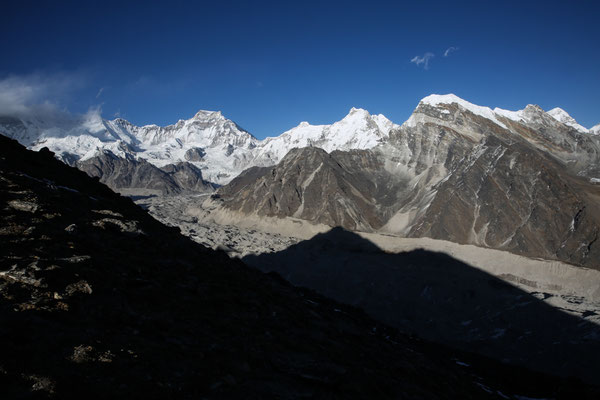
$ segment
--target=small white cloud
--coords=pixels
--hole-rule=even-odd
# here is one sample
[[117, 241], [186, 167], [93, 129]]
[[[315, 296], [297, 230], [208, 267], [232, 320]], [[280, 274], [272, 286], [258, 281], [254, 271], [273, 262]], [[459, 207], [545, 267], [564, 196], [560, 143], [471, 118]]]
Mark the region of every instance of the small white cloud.
[[452, 53], [459, 50], [459, 47], [452, 46], [447, 49], [446, 49], [444, 53], [444, 57], [447, 57]]
[[101, 87], [98, 92], [96, 96], [96, 99], [98, 99], [102, 94], [105, 89], [104, 87]]
[[429, 70], [429, 61], [435, 56], [434, 54], [430, 52], [426, 52], [423, 56], [417, 56], [413, 57], [409, 62], [414, 63], [418, 66], [422, 65], [425, 70]]

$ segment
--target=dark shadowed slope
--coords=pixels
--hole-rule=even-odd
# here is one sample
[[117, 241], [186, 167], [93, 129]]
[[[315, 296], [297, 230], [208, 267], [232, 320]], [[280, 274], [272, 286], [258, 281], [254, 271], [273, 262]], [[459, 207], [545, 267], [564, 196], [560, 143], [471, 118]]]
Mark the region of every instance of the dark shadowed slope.
[[265, 275], [217, 252], [208, 250], [155, 221], [128, 199], [117, 195], [87, 175], [55, 160], [50, 152], [31, 153], [13, 141], [0, 136], [0, 238], [2, 251], [0, 261], [0, 382], [3, 398], [295, 398], [345, 399], [350, 398], [500, 398], [514, 394], [557, 398], [597, 398], [597, 388], [514, 369], [484, 359], [472, 361], [468, 355], [408, 338], [375, 321], [353, 307], [344, 306], [306, 290], [293, 287], [275, 275]]
[[[85, 174], [55, 160], [51, 152], [30, 153], [15, 142], [0, 137], [0, 216], [1, 224], [0, 293], [0, 338], [3, 348], [0, 357], [0, 380], [3, 398], [53, 397], [58, 398], [301, 398], [462, 398], [499, 397], [494, 386], [505, 391], [526, 391], [528, 386], [542, 386], [551, 393], [582, 390], [592, 396], [591, 389], [532, 375], [516, 384], [476, 377], [452, 360], [452, 354], [401, 336], [351, 308], [340, 305], [308, 291], [297, 289], [274, 277], [265, 275], [194, 243], [152, 219], [128, 199], [119, 196]], [[493, 388], [490, 394], [481, 385]]]
[[[421, 250], [397, 254], [385, 253], [371, 242], [341, 228], [335, 228], [308, 241], [301, 242], [281, 252], [256, 256], [245, 256], [244, 261], [264, 271], [275, 271], [294, 284], [311, 288], [326, 296], [364, 309], [374, 317], [404, 331], [438, 342], [487, 355], [506, 362], [565, 376], [575, 376], [595, 383], [600, 373], [600, 326], [553, 308], [537, 298], [481, 270], [472, 267], [444, 254]], [[542, 298], [551, 294], [536, 293]]]

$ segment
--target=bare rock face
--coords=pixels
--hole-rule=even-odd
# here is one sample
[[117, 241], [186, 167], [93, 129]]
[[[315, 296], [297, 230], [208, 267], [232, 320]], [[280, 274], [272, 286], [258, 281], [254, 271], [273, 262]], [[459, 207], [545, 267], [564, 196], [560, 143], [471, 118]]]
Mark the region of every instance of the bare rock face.
[[521, 120], [510, 119], [501, 113], [459, 101], [440, 104], [420, 103], [413, 115], [401, 128], [390, 131], [388, 142], [370, 150], [326, 152], [312, 148], [291, 151], [276, 167], [249, 169], [218, 191], [224, 207], [246, 213], [282, 217], [293, 217], [353, 230], [386, 232], [413, 237], [429, 237], [505, 250], [524, 255], [564, 261], [588, 267], [600, 268], [600, 187], [591, 181], [600, 162], [600, 143], [595, 135], [581, 132], [558, 121], [538, 107], [530, 106], [518, 113]]
[[203, 148], [196, 147], [195, 148], [191, 148], [186, 151], [184, 155], [184, 158], [188, 161], [197, 162], [202, 161], [206, 154], [206, 153]]
[[[413, 221], [407, 235], [413, 237], [429, 237], [505, 250], [524, 255], [559, 260], [600, 269], [600, 245], [596, 242], [600, 231], [600, 191], [585, 175], [597, 159], [598, 147], [595, 138], [560, 124], [537, 107], [529, 106], [522, 112], [528, 124], [516, 124], [505, 118], [505, 128], [452, 104], [439, 108], [455, 119], [449, 121], [457, 130], [471, 134], [475, 141], [465, 156], [452, 163], [446, 163], [448, 175], [433, 187], [435, 195], [425, 211]], [[415, 112], [421, 114], [424, 122], [408, 130], [421, 132], [434, 122], [439, 109], [420, 105]], [[404, 136], [405, 132], [397, 132], [400, 137]]]
[[169, 165], [159, 168], [142, 159], [136, 159], [132, 156], [124, 158], [115, 155], [106, 149], [102, 154], [86, 160], [77, 162], [77, 167], [93, 177], [98, 177], [100, 181], [115, 190], [126, 189], [143, 189], [155, 191], [165, 195], [176, 194], [186, 191], [203, 192], [211, 192], [215, 189], [213, 185], [203, 180], [201, 170], [191, 164], [183, 162]]
[[215, 185], [205, 181], [203, 179], [201, 170], [192, 164], [184, 162], [180, 162], [175, 164], [170, 164], [160, 168], [162, 171], [166, 172], [169, 176], [177, 185], [180, 189], [180, 192], [189, 191], [187, 192], [202, 193], [211, 192], [215, 190]]
[[425, 213], [412, 227], [409, 236], [414, 237], [424, 236], [506, 250], [519, 254], [550, 259], [555, 259], [596, 268], [600, 267], [600, 246], [595, 245], [600, 228], [599, 190], [584, 179], [565, 173], [560, 163], [543, 153], [518, 143], [509, 144], [491, 136], [481, 145], [477, 159], [472, 158], [455, 170], [449, 178], [438, 186], [436, 195]]
[[341, 164], [353, 165], [357, 170], [362, 167], [377, 171], [382, 168], [374, 154], [366, 151], [336, 152], [330, 154], [319, 148], [292, 149], [276, 167], [250, 168], [219, 191], [219, 195], [224, 199], [226, 206], [243, 212], [269, 216], [290, 216], [330, 225], [340, 225], [356, 229], [376, 229], [383, 224], [382, 216], [376, 211], [374, 194], [376, 187], [375, 183], [356, 173], [354, 169], [350, 171]]

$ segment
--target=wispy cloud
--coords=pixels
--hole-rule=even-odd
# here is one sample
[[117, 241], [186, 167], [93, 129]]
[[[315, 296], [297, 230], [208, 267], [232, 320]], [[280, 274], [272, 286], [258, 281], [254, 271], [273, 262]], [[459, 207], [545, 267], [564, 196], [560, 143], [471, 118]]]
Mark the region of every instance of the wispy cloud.
[[444, 57], [447, 57], [452, 53], [459, 50], [459, 47], [452, 46], [448, 48], [447, 48], [444, 53]]
[[430, 52], [426, 52], [423, 56], [416, 56], [411, 59], [410, 62], [415, 64], [420, 67], [422, 64], [424, 69], [427, 70], [429, 69], [429, 61], [435, 56], [434, 54]]
[[91, 107], [86, 114], [74, 114], [68, 111], [64, 105], [67, 99], [75, 92], [85, 87], [86, 83], [85, 76], [78, 74], [47, 74], [38, 73], [27, 75], [11, 75], [0, 79], [0, 116], [16, 117], [22, 119], [35, 119], [43, 122], [49, 126], [57, 124], [78, 124], [100, 118], [101, 112], [101, 106]]
[[52, 75], [36, 73], [28, 75], [10, 75], [0, 80], [0, 115], [16, 115], [29, 114], [32, 109], [40, 110], [60, 109], [60, 103], [70, 96], [70, 94], [84, 86], [84, 78], [77, 74], [70, 75], [66, 74], [56, 74]]
[[96, 99], [97, 99], [101, 96], [105, 89], [104, 87], [101, 87], [97, 93], [96, 95]]

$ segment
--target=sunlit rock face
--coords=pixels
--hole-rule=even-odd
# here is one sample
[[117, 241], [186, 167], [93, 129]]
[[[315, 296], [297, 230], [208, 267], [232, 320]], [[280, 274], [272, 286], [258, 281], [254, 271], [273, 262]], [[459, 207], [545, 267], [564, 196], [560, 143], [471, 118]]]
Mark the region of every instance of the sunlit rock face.
[[354, 230], [381, 231], [413, 237], [429, 237], [506, 250], [524, 255], [560, 260], [596, 268], [600, 267], [600, 185], [596, 184], [600, 150], [598, 137], [562, 122], [535, 106], [514, 112], [477, 106], [451, 95], [429, 97], [422, 100], [409, 120], [400, 127], [391, 130], [385, 142], [368, 150], [334, 151], [328, 154], [316, 148], [292, 151], [275, 167], [247, 170], [218, 192], [224, 208], [266, 216], [293, 217]]

